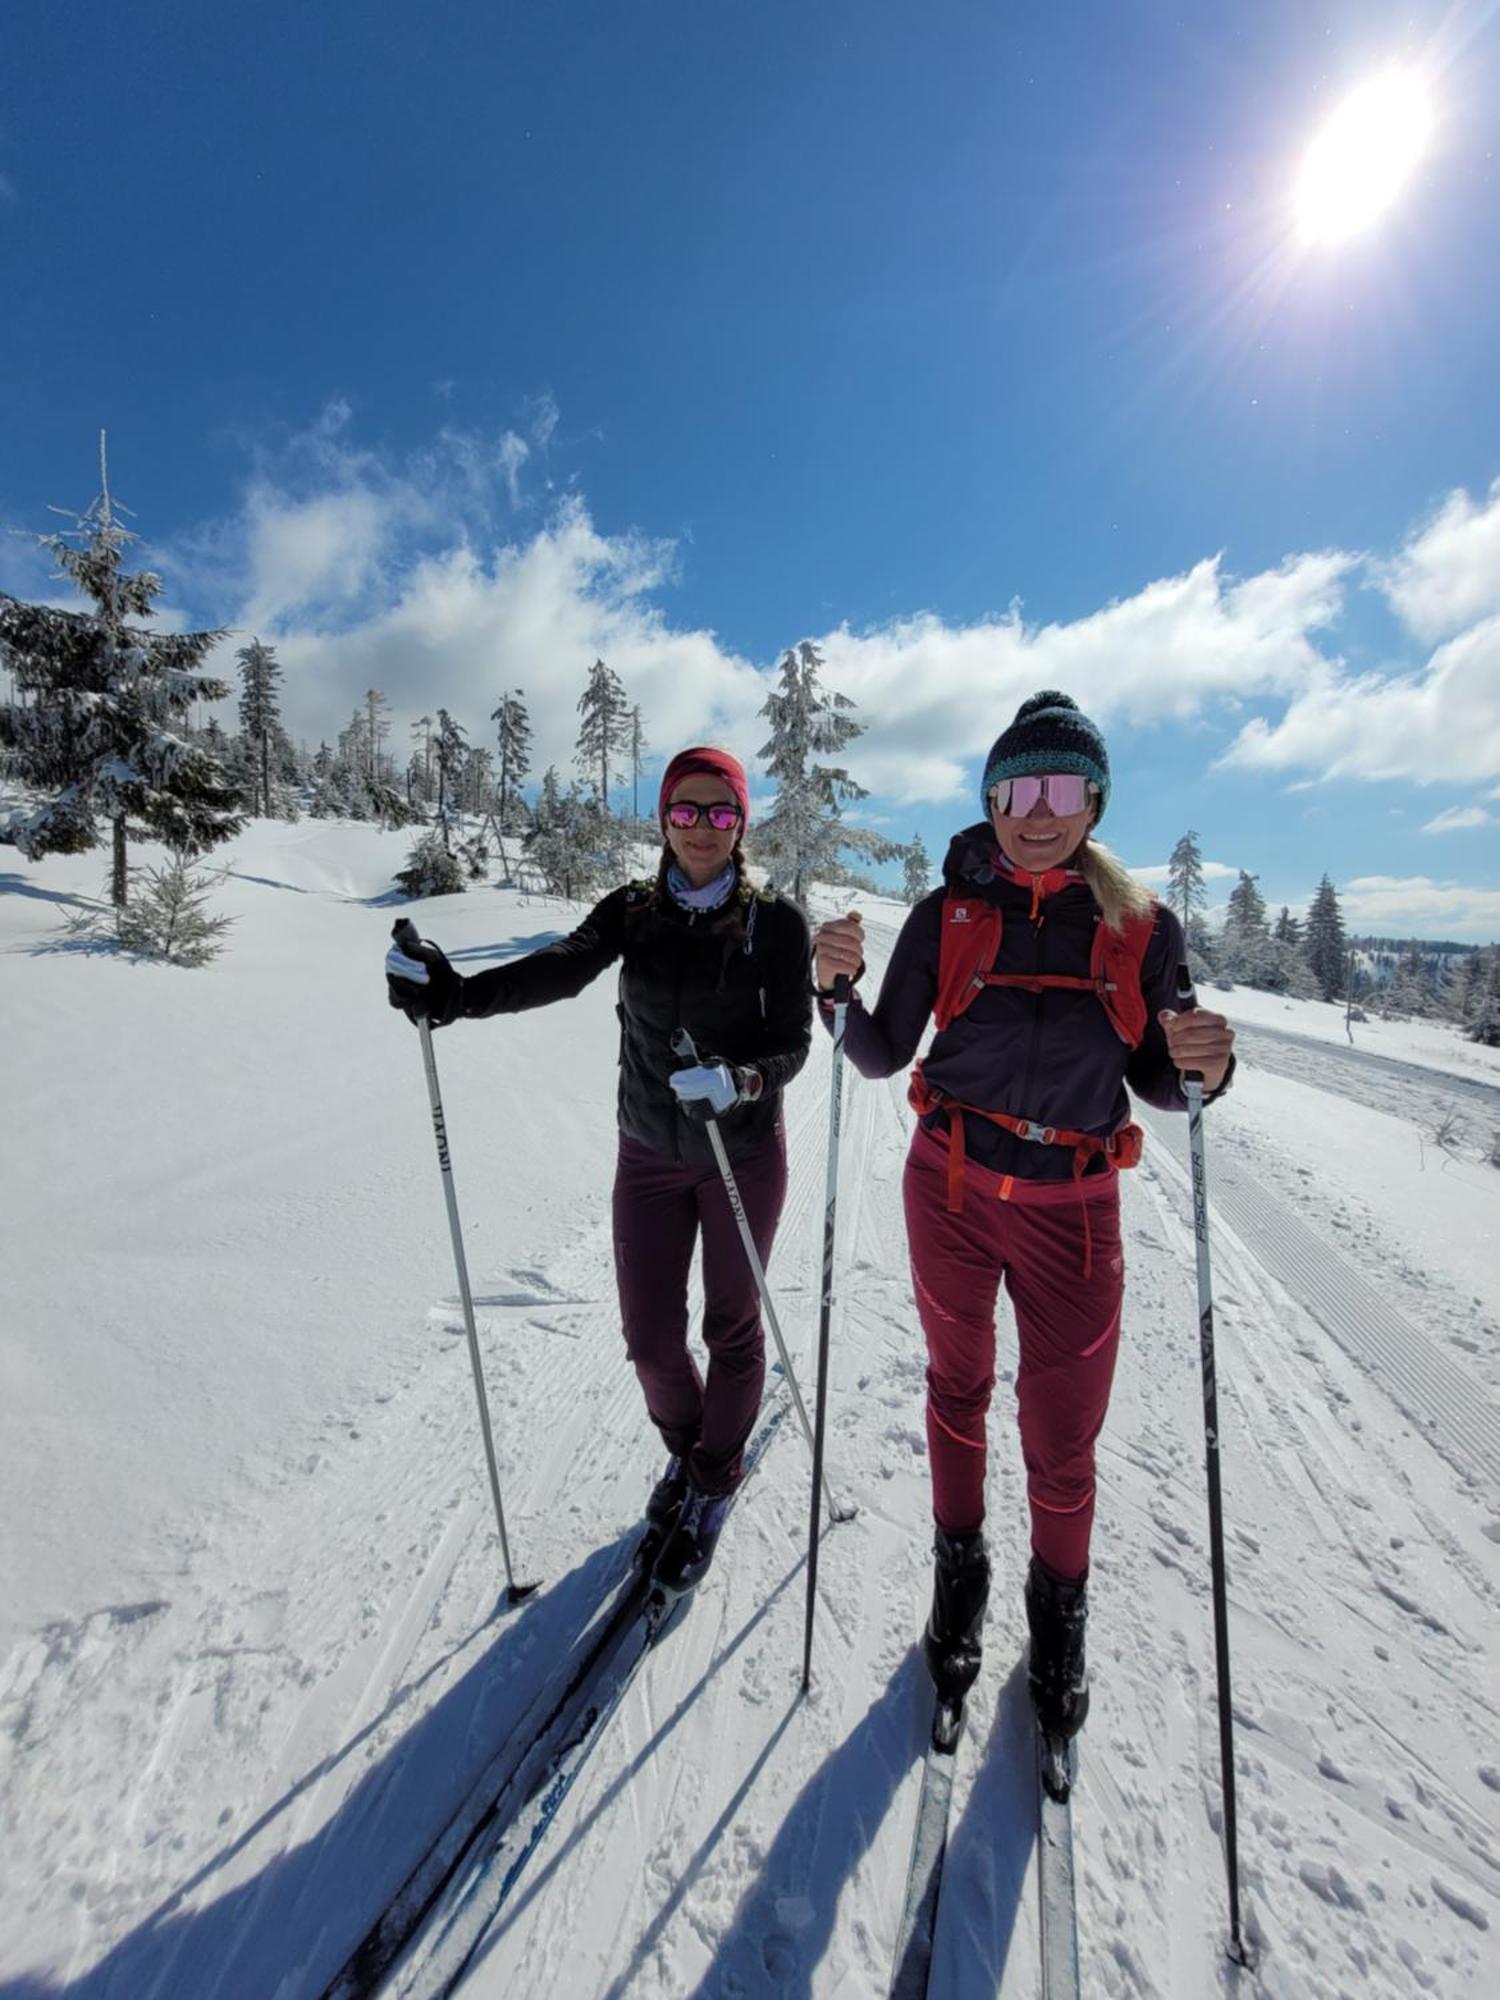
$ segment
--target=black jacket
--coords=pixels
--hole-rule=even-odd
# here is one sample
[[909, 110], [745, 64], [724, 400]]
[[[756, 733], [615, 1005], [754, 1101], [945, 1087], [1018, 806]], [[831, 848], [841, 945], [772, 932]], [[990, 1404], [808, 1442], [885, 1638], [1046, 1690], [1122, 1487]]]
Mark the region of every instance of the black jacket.
[[671, 1037], [679, 1026], [688, 1029], [704, 1062], [716, 1058], [737, 1066], [751, 1065], [762, 1075], [762, 1096], [725, 1114], [720, 1125], [730, 1157], [743, 1157], [768, 1139], [779, 1122], [782, 1091], [803, 1066], [809, 1050], [812, 1001], [809, 928], [799, 909], [787, 900], [744, 884], [721, 910], [688, 912], [651, 882], [634, 882], [606, 896], [572, 934], [511, 964], [498, 965], [465, 979], [462, 1012], [471, 1018], [522, 1011], [576, 995], [617, 959], [621, 961], [617, 1012], [621, 1025], [618, 1119], [621, 1132], [681, 1164], [712, 1165], [708, 1134], [683, 1115], [666, 1079], [688, 1063], [671, 1052]]
[[[1172, 910], [1158, 904], [1153, 932], [1140, 971], [1148, 1023], [1139, 1048], [1126, 1048], [1094, 994], [1055, 988], [1034, 994], [1018, 988], [989, 987], [932, 1042], [923, 1066], [927, 1081], [958, 1102], [1106, 1137], [1129, 1119], [1128, 1089], [1158, 1109], [1186, 1109], [1179, 1073], [1171, 1062], [1158, 1012], [1197, 1004], [1177, 998], [1178, 969], [1187, 959], [1181, 926]], [[847, 1018], [846, 1053], [865, 1077], [889, 1076], [912, 1061], [927, 1027], [937, 993], [942, 909], [945, 895], [984, 896], [1004, 912], [998, 971], [1088, 976], [1098, 906], [1082, 880], [1050, 896], [1034, 922], [1029, 891], [996, 870], [994, 833], [982, 822], [954, 837], [944, 867], [944, 884], [915, 905], [897, 940], [873, 1012], [855, 998]], [[964, 1115], [967, 1157], [995, 1171], [1021, 1179], [1066, 1180], [1074, 1171], [1071, 1150], [1028, 1142], [980, 1117]], [[923, 1119], [927, 1126], [946, 1131], [948, 1113], [938, 1110]]]

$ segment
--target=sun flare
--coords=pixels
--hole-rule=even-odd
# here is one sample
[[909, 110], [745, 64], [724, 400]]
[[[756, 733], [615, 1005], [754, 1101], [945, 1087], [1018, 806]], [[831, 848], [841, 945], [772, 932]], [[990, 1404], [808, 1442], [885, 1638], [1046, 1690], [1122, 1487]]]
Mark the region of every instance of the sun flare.
[[1298, 174], [1293, 203], [1299, 235], [1308, 245], [1343, 242], [1369, 229], [1396, 201], [1426, 149], [1434, 120], [1426, 91], [1416, 75], [1393, 68], [1363, 83], [1334, 111], [1310, 145]]

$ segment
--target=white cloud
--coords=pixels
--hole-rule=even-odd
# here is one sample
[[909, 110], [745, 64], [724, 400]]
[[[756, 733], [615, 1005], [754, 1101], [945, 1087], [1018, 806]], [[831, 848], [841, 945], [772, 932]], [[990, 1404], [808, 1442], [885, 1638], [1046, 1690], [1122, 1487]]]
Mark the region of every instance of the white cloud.
[[[1134, 878], [1151, 887], [1162, 887], [1168, 882], [1170, 871], [1168, 863], [1139, 867], [1131, 867], [1130, 872]], [[1240, 868], [1213, 861], [1204, 861], [1201, 866], [1203, 876], [1206, 881], [1237, 880], [1240, 872]]]
[[1490, 812], [1485, 806], [1474, 804], [1468, 806], [1449, 808], [1424, 824], [1420, 830], [1426, 834], [1440, 834], [1500, 824], [1500, 817]]
[[831, 683], [857, 703], [870, 728], [848, 752], [849, 767], [860, 782], [901, 804], [946, 801], [968, 791], [964, 764], [980, 760], [1025, 695], [1048, 685], [1063, 687], [1101, 724], [1116, 716], [1135, 722], [1198, 720], [1219, 703], [1294, 691], [1331, 678], [1335, 669], [1307, 635], [1334, 620], [1342, 600], [1342, 581], [1357, 559], [1334, 551], [1291, 558], [1277, 570], [1237, 583], [1226, 578], [1216, 557], [1077, 621], [1028, 629], [1016, 607], [1007, 616], [956, 629], [927, 613], [858, 635], [843, 626], [821, 639]]
[[1381, 585], [1398, 615], [1419, 638], [1433, 642], [1500, 611], [1500, 482], [1497, 478], [1484, 502], [1476, 504], [1463, 489], [1450, 494], [1433, 518], [1380, 573]]
[[[349, 405], [335, 398], [303, 434], [252, 447], [252, 472], [239, 511], [174, 551], [191, 594], [238, 629], [276, 642], [289, 668], [284, 705], [298, 733], [327, 734], [373, 684], [409, 719], [442, 703], [481, 739], [501, 686], [524, 686], [533, 709], [538, 766], [570, 759], [581, 678], [596, 654], [608, 659], [642, 707], [649, 739], [659, 754], [688, 737], [723, 735], [753, 754], [765, 737], [757, 713], [777, 661], [748, 662], [707, 630], [674, 624], [665, 597], [677, 577], [677, 543], [600, 532], [581, 498], [537, 513], [560, 413], [549, 393], [526, 404], [514, 429], [488, 435], [445, 425], [427, 448], [397, 462], [356, 446]], [[1235, 579], [1214, 556], [1068, 623], [1028, 624], [1019, 605], [959, 627], [923, 611], [862, 632], [843, 624], [820, 637], [829, 685], [853, 700], [867, 729], [845, 753], [851, 775], [899, 813], [926, 803], [976, 809], [973, 769], [1027, 693], [1063, 686], [1098, 720], [1197, 727], [1217, 749], [1226, 715], [1242, 725], [1221, 763], [1316, 783], [1328, 778], [1485, 782], [1500, 774], [1500, 617], [1457, 633], [1418, 672], [1350, 675], [1330, 645], [1351, 579], [1370, 558], [1336, 550], [1291, 555], [1273, 570]]]
[[1500, 617], [1488, 619], [1439, 647], [1423, 670], [1407, 675], [1368, 674], [1352, 678], [1327, 677], [1295, 696], [1278, 723], [1257, 716], [1245, 725], [1220, 764], [1267, 771], [1310, 770], [1324, 778], [1350, 777], [1374, 781], [1470, 782], [1492, 777], [1500, 767]]
[[1340, 888], [1340, 900], [1346, 925], [1355, 930], [1386, 936], [1416, 935], [1429, 937], [1448, 936], [1458, 940], [1500, 938], [1500, 889], [1434, 881], [1426, 876], [1398, 877], [1378, 875], [1356, 878]]

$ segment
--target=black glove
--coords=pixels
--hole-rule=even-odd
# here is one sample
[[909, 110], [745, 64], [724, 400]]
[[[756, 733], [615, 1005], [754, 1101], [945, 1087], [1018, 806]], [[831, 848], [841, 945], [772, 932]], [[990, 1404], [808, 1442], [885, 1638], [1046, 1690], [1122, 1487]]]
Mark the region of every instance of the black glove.
[[438, 946], [419, 937], [409, 919], [400, 920], [393, 931], [393, 942], [385, 958], [389, 1005], [404, 1012], [415, 1025], [425, 1019], [433, 1029], [447, 1025], [463, 1012], [464, 979], [456, 972]]

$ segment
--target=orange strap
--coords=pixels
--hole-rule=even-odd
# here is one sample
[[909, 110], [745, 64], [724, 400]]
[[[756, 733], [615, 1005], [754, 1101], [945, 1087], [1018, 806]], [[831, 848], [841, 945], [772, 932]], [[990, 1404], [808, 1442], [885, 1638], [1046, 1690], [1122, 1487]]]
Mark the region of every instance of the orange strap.
[[[1092, 1276], [1092, 1245], [1087, 1203], [1080, 1186], [1090, 1161], [1102, 1156], [1112, 1172], [1135, 1167], [1143, 1156], [1144, 1134], [1139, 1126], [1130, 1122], [1106, 1137], [1051, 1126], [959, 1102], [928, 1084], [919, 1063], [914, 1069], [908, 1099], [920, 1117], [937, 1108], [948, 1113], [948, 1212], [962, 1212], [966, 1156], [963, 1115], [966, 1111], [995, 1124], [1027, 1141], [1073, 1148], [1072, 1178], [1079, 1186], [1085, 1240], [1084, 1277]], [[1012, 1177], [1006, 1177], [1002, 1184], [1001, 1198], [1008, 1197]]]

